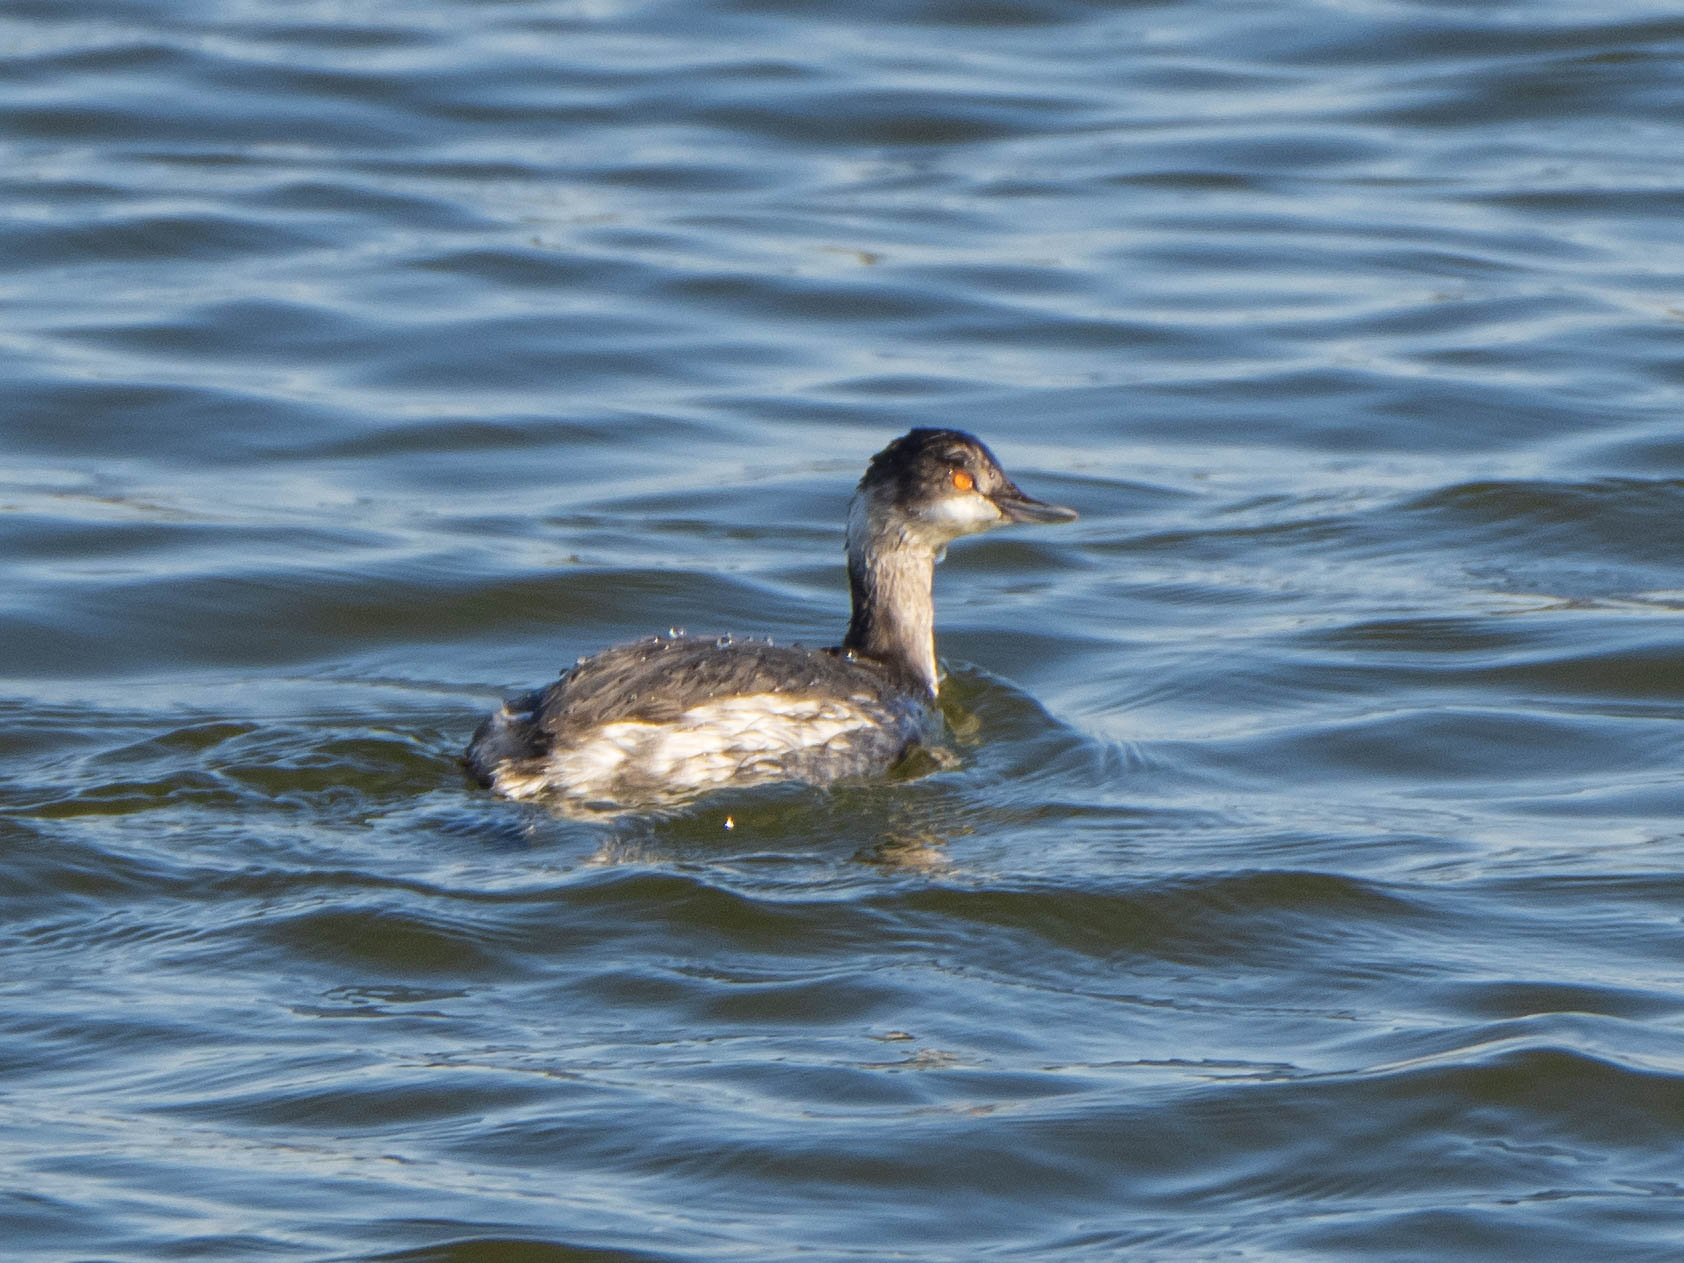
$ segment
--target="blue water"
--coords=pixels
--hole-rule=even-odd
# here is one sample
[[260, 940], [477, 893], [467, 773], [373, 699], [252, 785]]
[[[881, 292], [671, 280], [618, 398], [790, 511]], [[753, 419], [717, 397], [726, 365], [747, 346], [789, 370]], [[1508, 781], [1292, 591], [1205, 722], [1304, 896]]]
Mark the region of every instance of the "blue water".
[[[860, 4], [196, 0], [11, 1], [0, 23], [0, 1239], [14, 1259], [604, 1263], [608, 1260], [1674, 1260], [1684, 1233], [1684, 16], [1659, 2], [1096, 4], [1051, 0]], [[830, 644], [845, 624], [841, 515], [867, 457], [913, 424], [976, 430], [1028, 492], [1081, 510], [1078, 524], [961, 541], [937, 574], [938, 631], [957, 766], [869, 785], [727, 794], [671, 819], [584, 825], [474, 789], [457, 758], [482, 714], [586, 652], [674, 626]]]

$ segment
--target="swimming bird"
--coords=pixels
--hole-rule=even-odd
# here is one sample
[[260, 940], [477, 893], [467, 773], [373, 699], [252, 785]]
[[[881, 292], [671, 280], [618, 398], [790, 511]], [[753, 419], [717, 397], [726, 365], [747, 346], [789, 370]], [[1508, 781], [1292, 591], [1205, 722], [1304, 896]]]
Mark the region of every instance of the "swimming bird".
[[852, 616], [840, 646], [821, 649], [728, 637], [655, 636], [586, 656], [551, 685], [511, 699], [479, 726], [466, 752], [467, 764], [480, 783], [515, 799], [542, 799], [576, 815], [671, 808], [711, 790], [786, 782], [818, 784], [879, 774], [942, 734], [932, 592], [933, 568], [954, 539], [1009, 524], [1068, 522], [1075, 511], [1031, 498], [1013, 484], [984, 443], [960, 430], [919, 428], [896, 439], [872, 458], [850, 501], [845, 536]]

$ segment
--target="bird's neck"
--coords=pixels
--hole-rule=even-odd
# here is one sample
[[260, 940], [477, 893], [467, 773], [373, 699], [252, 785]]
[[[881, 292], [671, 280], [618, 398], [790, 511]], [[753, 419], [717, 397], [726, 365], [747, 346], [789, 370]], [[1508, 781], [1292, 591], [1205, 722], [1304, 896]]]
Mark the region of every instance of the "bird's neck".
[[853, 611], [843, 647], [881, 663], [922, 686], [933, 700], [937, 692], [938, 678], [933, 629], [933, 570], [936, 558], [930, 547], [891, 527], [872, 524], [861, 496], [849, 510], [848, 565]]

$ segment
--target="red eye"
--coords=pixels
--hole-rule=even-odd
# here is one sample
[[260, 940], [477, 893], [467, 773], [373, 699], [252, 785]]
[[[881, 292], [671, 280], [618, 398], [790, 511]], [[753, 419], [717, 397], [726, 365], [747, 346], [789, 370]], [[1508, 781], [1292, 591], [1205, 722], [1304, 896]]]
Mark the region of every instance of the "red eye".
[[973, 490], [975, 483], [973, 476], [964, 470], [956, 469], [951, 472], [951, 484], [957, 490], [963, 492]]

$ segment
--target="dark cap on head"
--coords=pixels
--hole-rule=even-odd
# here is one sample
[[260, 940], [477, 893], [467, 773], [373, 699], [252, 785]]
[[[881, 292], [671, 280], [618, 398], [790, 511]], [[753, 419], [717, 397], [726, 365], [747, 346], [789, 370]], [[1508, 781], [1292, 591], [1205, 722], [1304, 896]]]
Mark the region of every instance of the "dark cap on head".
[[1031, 498], [1013, 484], [987, 446], [971, 434], [952, 429], [916, 428], [894, 440], [873, 457], [858, 487], [862, 493], [884, 494], [904, 507], [975, 493], [991, 501], [1002, 522], [1062, 522], [1076, 519], [1075, 511]]

